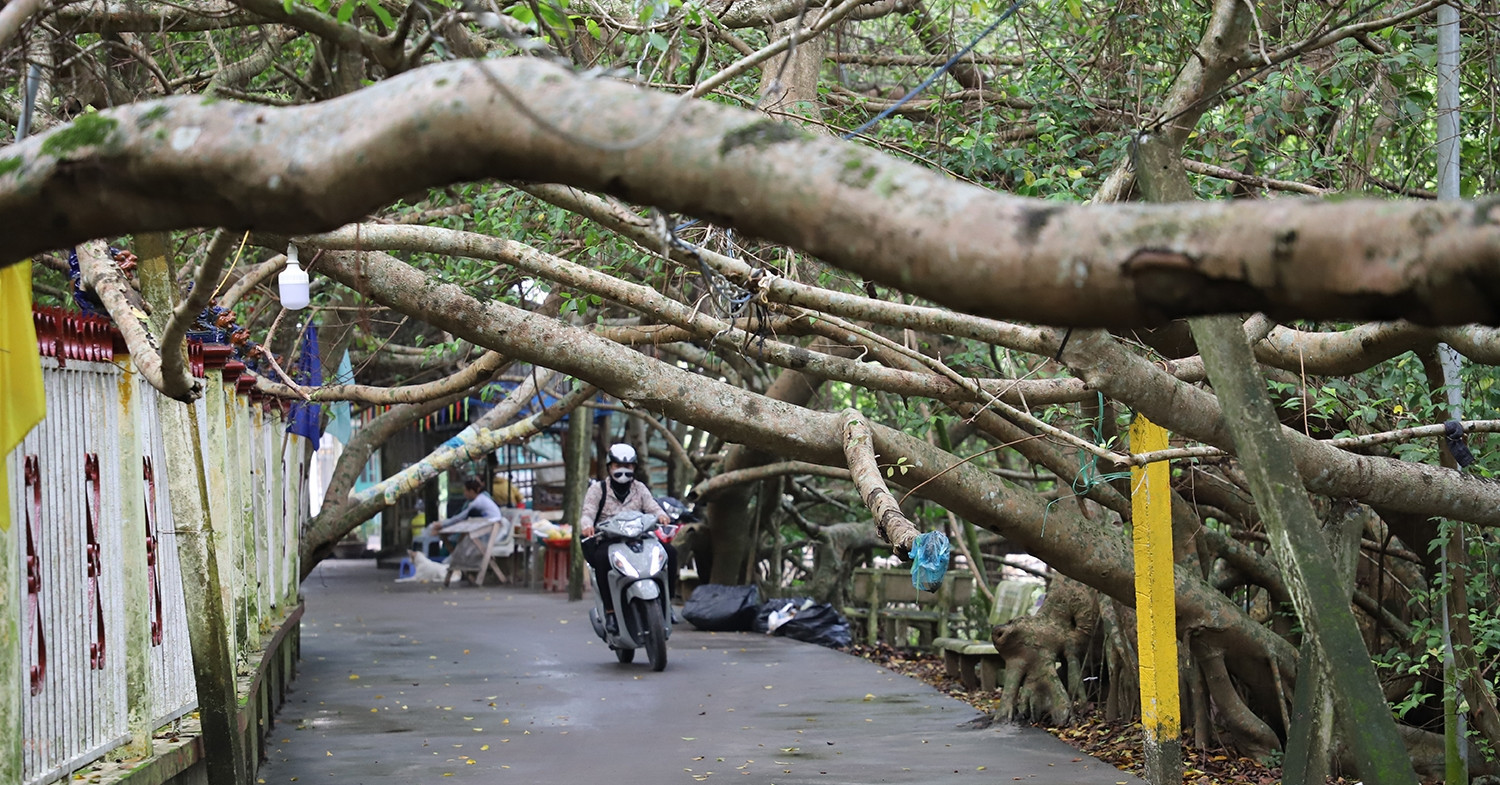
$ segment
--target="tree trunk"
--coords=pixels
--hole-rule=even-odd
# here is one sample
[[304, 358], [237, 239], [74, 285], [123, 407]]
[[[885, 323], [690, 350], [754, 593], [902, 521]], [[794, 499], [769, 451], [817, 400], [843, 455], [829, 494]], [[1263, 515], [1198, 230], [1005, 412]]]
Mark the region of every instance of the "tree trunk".
[[581, 600], [586, 579], [580, 541], [579, 523], [582, 513], [582, 503], [591, 481], [589, 467], [591, 458], [593, 410], [581, 406], [569, 415], [563, 447], [563, 458], [565, 465], [564, 522], [572, 525], [571, 559], [569, 581], [569, 601]]
[[[1281, 437], [1281, 429], [1238, 319], [1231, 317], [1203, 317], [1193, 322], [1194, 336], [1225, 411], [1238, 414], [1227, 419], [1229, 425], [1279, 562], [1283, 565], [1301, 621], [1322, 655], [1323, 677], [1330, 681], [1341, 705], [1340, 721], [1359, 763], [1359, 774], [1367, 781], [1377, 783], [1415, 783], [1415, 777], [1348, 604], [1348, 595], [1340, 586], [1328, 547], [1315, 529], [1313, 511], [1290, 453]], [[1301, 678], [1315, 678], [1314, 673], [1303, 673]]]
[[[729, 488], [709, 501], [706, 513], [712, 575], [706, 576], [710, 583], [736, 585], [743, 583], [746, 572], [746, 562], [754, 556], [749, 540], [750, 532], [755, 520], [752, 500], [757, 484], [743, 483]], [[784, 370], [766, 391], [765, 396], [771, 400], [802, 406], [809, 402], [822, 382], [796, 371]], [[737, 471], [763, 465], [777, 459], [775, 455], [757, 451], [742, 444], [731, 447], [721, 467], [721, 472]]]
[[[997, 714], [1003, 720], [1020, 719], [1046, 722], [1057, 725], [1069, 725], [1074, 713], [1074, 702], [1082, 700], [1083, 664], [1086, 648], [1092, 640], [1099, 617], [1097, 594], [1085, 586], [1062, 575], [1054, 575], [1040, 611], [1034, 615], [1020, 617], [992, 629], [991, 639], [1005, 663], [1003, 684]], [[1067, 688], [1059, 675], [1059, 664], [1067, 679]]]

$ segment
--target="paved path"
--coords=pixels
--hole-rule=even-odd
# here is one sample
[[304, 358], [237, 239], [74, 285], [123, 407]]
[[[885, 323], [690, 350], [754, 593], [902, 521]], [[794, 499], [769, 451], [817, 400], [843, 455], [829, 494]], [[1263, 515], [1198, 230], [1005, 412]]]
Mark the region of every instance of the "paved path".
[[1142, 782], [1031, 728], [960, 728], [978, 712], [916, 680], [830, 649], [754, 633], [701, 633], [684, 624], [673, 629], [666, 671], [651, 673], [642, 651], [633, 665], [620, 665], [587, 624], [587, 603], [568, 603], [564, 596], [512, 588], [395, 584], [393, 570], [378, 570], [368, 561], [325, 562], [303, 584], [307, 601], [300, 675], [280, 715], [259, 778], [264, 783], [398, 784], [533, 783], [566, 785], [722, 782], [761, 785], [903, 783], [1130, 783]]

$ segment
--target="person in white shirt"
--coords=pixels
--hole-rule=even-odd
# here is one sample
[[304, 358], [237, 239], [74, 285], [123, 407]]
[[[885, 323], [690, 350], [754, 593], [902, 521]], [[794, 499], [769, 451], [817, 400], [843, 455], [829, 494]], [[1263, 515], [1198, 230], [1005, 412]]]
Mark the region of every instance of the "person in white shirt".
[[471, 478], [465, 481], [464, 495], [467, 503], [454, 515], [431, 524], [429, 534], [438, 534], [445, 525], [476, 517], [494, 519], [502, 517], [501, 509], [485, 490], [483, 484], [478, 478]]

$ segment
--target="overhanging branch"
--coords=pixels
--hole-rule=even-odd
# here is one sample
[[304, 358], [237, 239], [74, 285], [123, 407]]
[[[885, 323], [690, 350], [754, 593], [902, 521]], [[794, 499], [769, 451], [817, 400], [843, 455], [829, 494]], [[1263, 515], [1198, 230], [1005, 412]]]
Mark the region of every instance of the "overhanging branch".
[[[137, 369], [149, 384], [167, 397], [189, 404], [202, 394], [202, 383], [192, 377], [180, 356], [175, 363], [165, 363], [161, 346], [151, 332], [144, 313], [131, 303], [128, 294], [132, 290], [129, 283], [109, 255], [103, 241], [91, 241], [78, 247], [77, 251], [84, 287], [94, 291], [121, 332]], [[174, 350], [181, 355], [180, 340]]]
[[[821, 137], [732, 108], [694, 101], [660, 132], [626, 151], [577, 145], [524, 118], [478, 70], [486, 67], [512, 94], [576, 139], [634, 139], [657, 127], [679, 98], [574, 73], [535, 58], [488, 62], [448, 62], [417, 69], [332, 101], [284, 109], [175, 97], [91, 114], [0, 152], [0, 230], [8, 239], [0, 264], [103, 235], [195, 226], [259, 229], [297, 235], [328, 230], [419, 188], [475, 179], [552, 180], [694, 215], [821, 256], [839, 267], [962, 311], [1047, 324], [1139, 326], [1197, 313], [1262, 310], [1274, 318], [1359, 319], [1402, 317], [1427, 324], [1500, 323], [1500, 319], [1500, 223], [1489, 202], [1427, 204], [1353, 200], [1334, 203], [1288, 199], [1179, 205], [1070, 205], [1013, 197], [969, 186], [849, 142]], [[309, 134], [308, 128], [341, 128], [341, 134]]]
[[851, 476], [863, 500], [874, 518], [877, 533], [900, 554], [906, 554], [921, 532], [900, 510], [897, 502], [882, 479], [870, 429], [863, 416], [855, 410], [849, 409], [843, 413], [843, 446]]

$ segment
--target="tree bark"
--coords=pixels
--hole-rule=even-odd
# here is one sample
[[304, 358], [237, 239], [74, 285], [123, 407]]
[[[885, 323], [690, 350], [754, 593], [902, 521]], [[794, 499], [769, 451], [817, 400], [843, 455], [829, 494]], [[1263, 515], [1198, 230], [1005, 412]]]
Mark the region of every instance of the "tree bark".
[[[1322, 677], [1330, 681], [1341, 703], [1340, 721], [1365, 781], [1377, 783], [1414, 783], [1416, 779], [1351, 612], [1347, 593], [1341, 589], [1327, 545], [1314, 527], [1314, 515], [1266, 392], [1238, 320], [1231, 317], [1205, 317], [1193, 323], [1193, 332], [1218, 395], [1231, 415], [1228, 425], [1240, 450], [1240, 461], [1250, 481], [1279, 562], [1283, 564], [1300, 619], [1321, 653]], [[1303, 673], [1300, 678], [1313, 678], [1313, 673]]]
[[[324, 259], [320, 271], [351, 286], [360, 281], [368, 297], [418, 316], [455, 335], [596, 384], [617, 397], [732, 441], [786, 457], [838, 466], [844, 464], [840, 415], [802, 409], [667, 365], [586, 332], [496, 301], [480, 302], [453, 285], [435, 285], [419, 271], [382, 253]], [[1135, 601], [1129, 546], [1117, 529], [1086, 518], [1065, 505], [1049, 508], [1046, 497], [1016, 488], [982, 470], [920, 440], [875, 424], [870, 428], [879, 454], [907, 456], [909, 483], [923, 483], [920, 494], [1005, 537], [1057, 569], [1127, 604]], [[1201, 628], [1201, 635], [1224, 643], [1226, 650], [1247, 659], [1236, 672], [1253, 685], [1265, 678], [1265, 655], [1288, 672], [1295, 672], [1295, 649], [1269, 630], [1257, 624], [1191, 570], [1179, 567], [1175, 573], [1179, 621], [1184, 629]]]
[[[1307, 202], [1292, 199], [1162, 206], [1078, 206], [1013, 197], [972, 187], [863, 147], [815, 135], [742, 111], [701, 101], [673, 110], [679, 99], [574, 74], [531, 57], [501, 61], [438, 63], [386, 80], [344, 97], [307, 106], [274, 108], [175, 97], [97, 112], [0, 152], [0, 233], [8, 238], [0, 264], [102, 235], [204, 225], [298, 234], [327, 230], [422, 187], [490, 177], [563, 182], [690, 214], [806, 251], [865, 277], [970, 313], [1051, 324], [1142, 326], [1185, 315], [1259, 309], [1274, 318], [1408, 318], [1437, 325], [1500, 321], [1500, 306], [1487, 292], [1500, 290], [1500, 228], [1489, 203]], [[547, 112], [544, 126], [516, 111], [511, 99]], [[307, 135], [308, 127], [343, 127], [339, 135]], [[602, 142], [628, 137], [639, 142], [626, 149]]]

